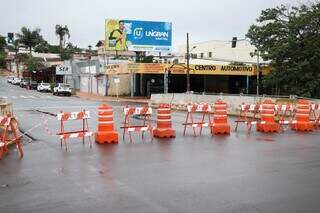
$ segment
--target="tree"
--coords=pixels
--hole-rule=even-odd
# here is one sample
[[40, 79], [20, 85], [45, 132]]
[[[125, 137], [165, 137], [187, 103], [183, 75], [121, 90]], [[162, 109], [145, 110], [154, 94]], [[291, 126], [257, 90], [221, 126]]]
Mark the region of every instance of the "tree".
[[6, 41], [5, 38], [0, 35], [0, 68], [5, 68], [6, 66], [6, 60], [5, 62], [6, 56], [5, 49], [6, 45]]
[[74, 53], [78, 53], [81, 52], [81, 49], [74, 45], [70, 42], [66, 45], [66, 48], [61, 50], [60, 54], [60, 58], [63, 60], [70, 60], [72, 57]]
[[246, 36], [250, 39], [252, 44], [259, 50], [261, 57], [265, 60], [269, 60], [272, 71], [263, 82], [268, 86], [276, 86], [278, 93], [287, 95], [292, 94], [309, 97], [320, 97], [320, 17], [320, 2], [307, 5], [303, 4], [298, 7], [287, 7], [283, 5], [274, 8], [270, 8], [262, 11], [259, 18], [257, 20], [258, 24], [250, 26]]
[[44, 66], [43, 65], [40, 60], [40, 59], [33, 57], [29, 56], [25, 63], [26, 63], [27, 69], [30, 72], [30, 76], [34, 76], [31, 73], [36, 71], [40, 68]]
[[62, 50], [65, 46], [65, 38], [67, 35], [69, 39], [70, 37], [70, 35], [68, 27], [66, 25], [64, 26], [60, 25], [56, 25], [55, 28], [55, 32], [58, 37], [59, 35], [59, 39], [60, 51], [62, 51]]
[[43, 41], [43, 39], [41, 35], [40, 34], [41, 29], [37, 28], [34, 30], [30, 30], [29, 28], [23, 27], [21, 29], [21, 32], [17, 34], [18, 42], [28, 48], [29, 50], [30, 56], [32, 52], [32, 48], [35, 47]]
[[6, 37], [4, 37], [0, 35], [0, 52], [4, 52], [5, 48], [7, 45], [5, 38]]
[[36, 46], [34, 50], [35, 52], [44, 53], [48, 53], [50, 49], [50, 44], [46, 41], [44, 40], [42, 41]]

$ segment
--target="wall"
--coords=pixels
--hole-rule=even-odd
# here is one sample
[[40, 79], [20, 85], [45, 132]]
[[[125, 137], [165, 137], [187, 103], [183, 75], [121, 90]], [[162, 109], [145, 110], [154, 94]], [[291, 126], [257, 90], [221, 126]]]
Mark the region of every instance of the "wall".
[[97, 76], [86, 74], [81, 74], [80, 77], [80, 92], [90, 93], [105, 96], [106, 94], [106, 89], [107, 85], [106, 80], [106, 76], [102, 75], [95, 77]]
[[119, 78], [120, 82], [118, 86], [120, 96], [130, 95], [131, 91], [131, 75], [129, 74], [124, 74], [120, 75], [107, 75], [108, 85], [107, 95], [114, 96], [116, 96], [116, 84], [114, 81], [114, 77], [116, 76]]
[[[81, 85], [80, 75], [83, 74], [85, 74], [84, 75], [89, 73], [89, 69], [93, 75], [99, 74], [101, 70], [102, 71], [100, 68], [100, 63], [98, 60], [84, 61], [73, 60], [69, 60], [64, 62], [64, 65], [69, 66], [71, 66], [72, 70], [72, 75], [70, 76], [65, 76], [65, 81], [69, 83], [70, 83], [71, 87], [76, 90], [80, 90], [81, 92], [81, 87], [83, 87], [83, 85]], [[72, 80], [69, 79], [73, 78], [72, 79]], [[89, 68], [90, 65], [90, 70]]]
[[[221, 99], [227, 103], [228, 105], [228, 112], [231, 114], [238, 114], [239, 110], [239, 106], [243, 103], [248, 104], [253, 104], [259, 102], [265, 98], [261, 97], [261, 95], [258, 99], [256, 96], [247, 96], [233, 95], [235, 96], [227, 95], [203, 95], [191, 94], [179, 93], [171, 94], [173, 93], [169, 94], [152, 94], [151, 97], [150, 101], [152, 106], [156, 106], [161, 103], [171, 103], [173, 107], [174, 108], [181, 109], [185, 109], [186, 107], [185, 105], [189, 103], [213, 103], [219, 99]], [[315, 99], [311, 100], [320, 104], [320, 100]], [[277, 98], [270, 98], [276, 102]]]

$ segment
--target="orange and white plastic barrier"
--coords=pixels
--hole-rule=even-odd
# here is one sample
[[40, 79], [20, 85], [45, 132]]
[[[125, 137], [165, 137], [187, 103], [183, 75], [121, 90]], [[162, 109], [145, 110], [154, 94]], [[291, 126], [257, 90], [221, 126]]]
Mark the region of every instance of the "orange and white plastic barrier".
[[320, 108], [319, 104], [315, 103], [311, 103], [311, 112], [310, 110], [311, 121], [313, 121], [315, 125], [315, 128], [319, 128], [320, 126]]
[[[204, 104], [191, 104], [187, 105], [187, 116], [185, 122], [181, 125], [184, 125], [184, 130], [183, 135], [185, 135], [187, 126], [189, 126], [193, 128], [194, 137], [195, 135], [196, 137], [196, 128], [200, 128], [200, 135], [201, 135], [203, 127], [211, 127], [211, 123], [210, 114], [212, 111], [212, 110], [211, 106], [207, 103], [202, 103]], [[202, 115], [202, 117], [200, 121], [195, 121], [193, 116], [194, 116], [195, 113], [198, 113]], [[208, 119], [208, 121], [206, 123], [205, 120], [206, 116]]]
[[246, 104], [242, 103], [240, 106], [240, 112], [238, 117], [236, 121], [235, 120], [236, 124], [235, 131], [237, 131], [239, 123], [243, 123], [246, 125], [248, 132], [250, 132], [252, 127], [252, 125], [256, 125], [257, 121], [258, 121], [258, 117], [257, 117], [261, 108], [261, 106], [259, 103], [255, 104]]
[[260, 117], [260, 122], [257, 122], [256, 128], [257, 126], [257, 131], [262, 132], [278, 132], [279, 130], [279, 125], [280, 124], [276, 123], [275, 118], [276, 111], [274, 110], [276, 109], [275, 104], [272, 100], [268, 99], [264, 100], [261, 106]]
[[[74, 138], [82, 138], [84, 145], [84, 138], [89, 136], [90, 148], [92, 147], [91, 139], [91, 135], [92, 137], [93, 133], [89, 131], [88, 120], [90, 117], [90, 112], [85, 110], [78, 112], [65, 112], [61, 111], [57, 114], [57, 118], [60, 123], [60, 130], [61, 131], [56, 134], [60, 137], [61, 147], [62, 148], [64, 141], [66, 151], [68, 150], [67, 141], [67, 139]], [[81, 130], [67, 131], [65, 131], [65, 124], [63, 124], [67, 121], [71, 121], [72, 120], [77, 120], [82, 121], [82, 126]]]
[[[128, 106], [123, 109], [125, 117], [124, 121], [123, 126], [119, 127], [123, 129], [123, 141], [125, 138], [125, 134], [128, 133], [129, 135], [130, 141], [132, 144], [132, 137], [131, 133], [134, 132], [141, 132], [142, 134], [142, 139], [144, 139], [144, 132], [148, 131], [149, 132], [150, 132], [151, 139], [153, 140], [153, 128], [151, 122], [152, 108], [147, 106], [143, 107], [128, 107]], [[143, 117], [143, 121], [142, 125], [135, 125], [131, 123], [131, 117], [133, 116], [141, 116]]]
[[212, 134], [230, 134], [230, 125], [228, 124], [227, 109], [227, 104], [223, 101], [221, 100], [217, 100], [219, 101], [216, 101], [213, 107], [214, 109], [213, 119], [213, 123], [211, 125], [211, 130]]
[[113, 110], [111, 106], [104, 104], [102, 104], [102, 105], [98, 107], [98, 126], [97, 131], [95, 134], [95, 141], [100, 144], [105, 143], [118, 143], [118, 134], [114, 129], [114, 127]]
[[24, 154], [21, 141], [20, 140], [19, 133], [19, 129], [17, 120], [10, 114], [6, 115], [8, 116], [0, 116], [0, 159], [2, 159], [2, 157], [8, 153], [9, 149], [8, 150], [8, 145], [14, 142], [19, 153], [21, 158], [22, 158]]
[[176, 131], [172, 129], [171, 110], [171, 106], [168, 104], [160, 104], [157, 110], [157, 126], [154, 130], [153, 132], [153, 136], [159, 138], [174, 138], [176, 135]]
[[294, 112], [294, 108], [292, 104], [288, 103], [287, 104], [283, 104], [275, 105], [276, 112], [276, 116], [278, 119], [279, 126], [279, 130], [283, 131], [285, 130], [284, 125], [288, 125], [288, 126], [296, 122], [293, 120]]
[[297, 101], [295, 117], [296, 123], [292, 124], [291, 127], [293, 130], [298, 131], [313, 131], [314, 129], [314, 124], [310, 119], [311, 106], [309, 101], [308, 100], [304, 100], [300, 99]]

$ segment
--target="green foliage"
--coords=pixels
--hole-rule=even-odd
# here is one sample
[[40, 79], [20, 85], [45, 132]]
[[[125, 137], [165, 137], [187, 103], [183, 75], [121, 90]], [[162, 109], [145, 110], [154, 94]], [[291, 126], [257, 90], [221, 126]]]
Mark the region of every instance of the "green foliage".
[[271, 62], [272, 72], [264, 79], [264, 83], [269, 86], [276, 86], [278, 91], [285, 95], [292, 94], [309, 97], [320, 97], [320, 18], [320, 2], [307, 5], [302, 5], [298, 7], [287, 7], [282, 5], [278, 7], [267, 9], [261, 12], [260, 16], [257, 20], [258, 24], [254, 25], [250, 27], [246, 36], [250, 39], [252, 43], [260, 52], [262, 58]]
[[42, 36], [40, 34], [41, 29], [37, 28], [34, 30], [30, 30], [29, 28], [23, 27], [21, 29], [21, 32], [17, 34], [18, 42], [28, 48], [29, 48], [30, 54], [31, 55], [32, 48], [35, 47], [40, 44], [43, 40]]
[[26, 63], [27, 68], [29, 72], [32, 72], [38, 70], [40, 67], [41, 69], [42, 64], [40, 60], [38, 58], [30, 57], [26, 60], [25, 64]]
[[0, 51], [0, 68], [6, 68], [6, 59], [5, 61], [6, 57], [6, 53], [4, 51]]
[[44, 53], [53, 53], [57, 54], [60, 53], [60, 47], [57, 45], [51, 45], [46, 41], [42, 41], [39, 45], [35, 47], [35, 52]]
[[0, 52], [4, 52], [5, 48], [7, 44], [5, 38], [0, 35]]
[[28, 54], [24, 53], [18, 53], [16, 57], [17, 61], [20, 62], [26, 63], [30, 57]]
[[0, 35], [0, 68], [4, 68], [6, 67], [6, 63], [5, 58], [6, 60], [6, 55], [5, 50], [4, 52], [6, 46], [6, 42], [5, 38]]
[[60, 45], [60, 49], [62, 50], [64, 48], [65, 44], [65, 37], [68, 36], [66, 37], [70, 38], [70, 35], [68, 27], [66, 25], [64, 26], [60, 25], [56, 25], [55, 28], [55, 32], [58, 37], [59, 37]]
[[74, 45], [70, 42], [69, 42], [66, 47], [67, 48], [62, 49], [60, 54], [60, 58], [63, 60], [68, 60], [72, 59], [73, 54], [76, 53], [81, 52], [81, 49]]

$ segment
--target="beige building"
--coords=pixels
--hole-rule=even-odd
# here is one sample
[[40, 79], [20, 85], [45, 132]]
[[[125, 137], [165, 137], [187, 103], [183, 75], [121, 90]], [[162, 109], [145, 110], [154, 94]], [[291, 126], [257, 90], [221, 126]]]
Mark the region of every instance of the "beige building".
[[[257, 60], [257, 56], [252, 56], [252, 53], [254, 53], [256, 48], [252, 45], [246, 40], [238, 40], [235, 48], [231, 48], [231, 41], [212, 40], [212, 41], [201, 42], [197, 43], [190, 43], [189, 48], [190, 56], [190, 64], [203, 64], [201, 65], [219, 64], [224, 65], [232, 63], [241, 64], [241, 63], [246, 64], [256, 64], [258, 59]], [[177, 49], [178, 51], [177, 56], [179, 60], [179, 63], [186, 63], [186, 45], [180, 45]], [[260, 59], [260, 63], [267, 63]]]

